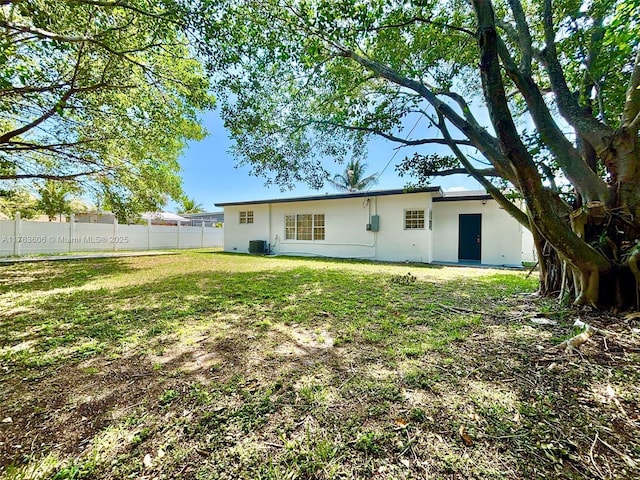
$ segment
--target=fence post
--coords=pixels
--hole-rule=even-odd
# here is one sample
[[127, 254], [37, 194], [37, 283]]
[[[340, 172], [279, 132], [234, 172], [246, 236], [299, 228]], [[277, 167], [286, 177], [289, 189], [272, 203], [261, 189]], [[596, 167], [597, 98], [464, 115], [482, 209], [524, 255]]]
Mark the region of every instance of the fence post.
[[203, 220], [201, 223], [201, 248], [204, 248], [205, 244], [205, 223]]
[[151, 218], [147, 218], [147, 250], [151, 250]]
[[181, 222], [179, 219], [177, 222], [177, 249], [180, 249], [180, 245], [181, 227]]
[[116, 217], [114, 217], [113, 232], [113, 236], [112, 240], [113, 246], [113, 251], [117, 251], [117, 245], [118, 225], [118, 221]]
[[75, 214], [71, 213], [69, 217], [69, 231], [68, 248], [68, 252], [72, 252], [73, 247], [75, 230]]
[[21, 246], [20, 241], [19, 243], [22, 228], [21, 221], [21, 216], [20, 212], [16, 212], [14, 222], [14, 249], [13, 254], [17, 256], [21, 254]]

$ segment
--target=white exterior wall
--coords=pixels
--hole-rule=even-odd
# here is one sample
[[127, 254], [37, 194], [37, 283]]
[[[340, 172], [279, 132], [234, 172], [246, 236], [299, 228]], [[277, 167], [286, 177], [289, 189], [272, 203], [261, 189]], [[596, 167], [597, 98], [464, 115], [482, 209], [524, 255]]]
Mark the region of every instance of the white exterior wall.
[[[377, 197], [380, 218], [380, 231], [378, 235], [378, 252], [377, 259], [387, 261], [404, 261], [428, 263], [432, 262], [432, 232], [429, 228], [429, 210], [432, 204], [432, 193], [420, 193]], [[415, 229], [405, 230], [404, 225], [405, 210], [421, 209], [425, 211], [425, 229]]]
[[[249, 253], [249, 242], [252, 240], [262, 240], [269, 242], [270, 235], [269, 206], [265, 204], [259, 205], [235, 206], [227, 206], [224, 210], [225, 215], [224, 234], [224, 251], [228, 252]], [[253, 211], [254, 224], [239, 224], [239, 213], [242, 211]]]
[[[313, 255], [333, 257], [376, 259], [375, 233], [366, 230], [366, 225], [369, 221], [369, 207], [365, 198], [352, 198], [350, 199], [339, 199], [271, 204], [272, 232], [271, 241], [273, 253], [291, 255]], [[325, 214], [325, 240], [314, 241], [285, 239], [285, 216], [297, 214]]]
[[[250, 240], [266, 240], [271, 246], [271, 253], [287, 255], [305, 255], [397, 261], [430, 262], [432, 258], [431, 232], [428, 228], [428, 216], [432, 193], [424, 193], [321, 200], [225, 207], [225, 251], [247, 253]], [[298, 240], [285, 239], [285, 216], [298, 214], [325, 214], [325, 239], [320, 241]], [[404, 213], [405, 209], [425, 209], [425, 230], [404, 230]], [[254, 210], [254, 225], [239, 224], [239, 211]], [[370, 215], [379, 214], [380, 227], [378, 232], [367, 231], [366, 226], [370, 221]]]
[[519, 223], [500, 208], [495, 200], [486, 200], [484, 204], [482, 200], [466, 200], [462, 201], [455, 201], [435, 202], [433, 210], [433, 261], [458, 262], [458, 254], [459, 214], [481, 214], [481, 263], [491, 265], [521, 265], [522, 259], [522, 228]]

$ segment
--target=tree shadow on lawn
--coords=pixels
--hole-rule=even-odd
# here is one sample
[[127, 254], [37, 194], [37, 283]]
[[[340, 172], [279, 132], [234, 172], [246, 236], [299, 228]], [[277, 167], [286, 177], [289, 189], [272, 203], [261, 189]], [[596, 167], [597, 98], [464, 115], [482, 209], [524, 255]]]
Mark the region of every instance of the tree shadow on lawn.
[[[429, 478], [533, 478], [637, 477], [640, 446], [635, 435], [639, 409], [637, 359], [611, 340], [607, 346], [595, 338], [583, 358], [538, 350], [537, 344], [548, 347], [568, 332], [564, 315], [558, 328], [530, 328], [527, 315], [541, 305], [515, 293], [531, 288], [506, 273], [469, 280], [394, 284], [390, 277], [296, 267], [288, 272], [203, 273], [169, 276], [153, 283], [101, 291], [101, 304], [92, 303], [93, 292], [79, 291], [49, 297], [42, 314], [13, 317], [3, 328], [14, 333], [34, 328], [46, 317], [60, 321], [34, 333], [24, 355], [5, 355], [0, 416], [13, 421], [1, 424], [0, 465], [25, 469], [50, 463], [47, 472], [98, 478], [162, 475], [185, 478], [285, 478]], [[450, 311], [447, 306], [497, 312], [494, 317]]]
[[124, 259], [103, 259], [97, 260], [89, 259], [86, 260], [21, 263], [0, 265], [0, 294], [9, 293], [48, 291], [54, 288], [68, 288], [81, 286], [90, 282], [97, 277], [101, 277], [129, 272], [137, 269]]

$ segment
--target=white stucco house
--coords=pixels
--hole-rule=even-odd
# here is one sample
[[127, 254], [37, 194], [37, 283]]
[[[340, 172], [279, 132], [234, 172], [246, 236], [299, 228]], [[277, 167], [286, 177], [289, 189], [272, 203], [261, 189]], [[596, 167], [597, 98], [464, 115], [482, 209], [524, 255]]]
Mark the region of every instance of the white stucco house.
[[365, 259], [387, 261], [432, 263], [437, 262], [514, 266], [518, 266], [531, 255], [523, 250], [523, 239], [529, 232], [510, 216], [485, 192], [459, 192], [444, 194], [438, 186], [409, 191], [398, 189], [263, 200], [217, 203], [216, 207], [223, 207], [225, 216], [224, 247], [225, 252], [252, 253], [269, 253], [277, 255], [302, 255]]

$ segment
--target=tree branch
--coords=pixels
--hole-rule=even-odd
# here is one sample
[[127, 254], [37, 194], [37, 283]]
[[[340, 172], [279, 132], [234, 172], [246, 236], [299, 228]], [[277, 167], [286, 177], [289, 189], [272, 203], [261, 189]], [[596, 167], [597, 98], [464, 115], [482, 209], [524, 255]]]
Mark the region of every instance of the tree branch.
[[553, 23], [552, 0], [544, 0], [544, 8], [543, 19], [544, 25], [545, 47], [542, 53], [544, 62], [560, 113], [570, 125], [574, 127], [596, 150], [602, 157], [609, 148], [609, 142], [605, 139], [614, 134], [612, 130], [600, 122], [580, 106], [576, 98], [569, 89], [564, 76], [563, 69], [559, 61], [555, 43], [555, 33]]
[[586, 164], [578, 151], [559, 128], [549, 110], [540, 91], [531, 76], [527, 75], [519, 69], [510, 55], [504, 42], [496, 35], [496, 41], [497, 51], [507, 74], [513, 81], [527, 104], [529, 111], [542, 139], [552, 152], [561, 168], [571, 183], [575, 186], [586, 202], [604, 200], [609, 192], [606, 183]]
[[582, 92], [583, 102], [587, 104], [589, 109], [593, 111], [591, 99], [591, 91], [595, 89], [599, 108], [600, 118], [605, 125], [607, 125], [606, 113], [603, 105], [603, 101], [600, 89], [600, 82], [592, 76], [591, 70], [599, 55], [604, 37], [603, 19], [601, 17], [594, 19], [594, 24], [593, 31], [591, 35], [589, 48], [584, 63], [585, 67], [583, 79]]
[[69, 85], [65, 83], [59, 84], [53, 84], [48, 86], [36, 87], [19, 87], [0, 89], [0, 97], [4, 97], [14, 95], [20, 95], [32, 93], [42, 93], [50, 91], [58, 90]]
[[510, 113], [503, 82], [498, 55], [498, 41], [491, 0], [472, 0], [478, 23], [478, 41], [480, 49], [480, 70], [484, 93], [488, 105], [491, 120], [500, 142], [501, 150], [511, 165], [517, 178], [517, 186], [524, 198], [530, 210], [531, 220], [549, 242], [574, 265], [590, 275], [597, 275], [599, 271], [610, 270], [610, 264], [606, 257], [578, 237], [556, 213], [554, 200], [559, 198], [544, 188], [530, 154], [522, 142]]
[[417, 22], [424, 23], [451, 30], [463, 33], [473, 37], [475, 33], [465, 28], [449, 24], [436, 21], [433, 21], [430, 17], [428, 18], [416, 16], [403, 22], [392, 24], [387, 24], [371, 28], [367, 31], [378, 31], [390, 28], [398, 28], [407, 26]]
[[132, 63], [143, 66], [126, 55], [133, 53], [144, 51], [167, 44], [157, 43], [152, 43], [127, 50], [117, 50], [102, 42], [95, 38], [88, 36], [77, 36], [63, 35], [32, 26], [15, 24], [10, 22], [0, 21], [0, 26], [22, 33], [29, 33], [39, 38], [44, 38], [58, 41], [66, 43], [89, 43], [97, 46], [116, 56], [121, 57]]
[[74, 180], [80, 177], [87, 176], [104, 172], [104, 170], [93, 170], [95, 171], [90, 171], [73, 174], [62, 175], [46, 174], [27, 174], [5, 175], [0, 175], [0, 180], [13, 180], [36, 179], [41, 179], [63, 181], [67, 181]]
[[[477, 179], [470, 169], [465, 167], [463, 168], [455, 168], [442, 170], [431, 172], [429, 176], [436, 177], [442, 177], [452, 175], [470, 175]], [[498, 177], [496, 170], [492, 168], [489, 169], [475, 170], [480, 177]]]
[[116, 88], [121, 89], [127, 87], [121, 86], [115, 86], [108, 84], [97, 84], [86, 87], [71, 88], [66, 91], [60, 98], [53, 107], [31, 122], [21, 127], [8, 132], [0, 136], [0, 144], [7, 143], [13, 138], [22, 134], [38, 126], [56, 114], [62, 109], [64, 109], [68, 100], [75, 94], [85, 92], [97, 90], [101, 88]]
[[25, 142], [10, 141], [0, 146], [0, 151], [5, 151], [9, 152], [14, 151], [26, 151], [49, 150], [59, 151], [60, 148], [67, 148], [94, 143], [103, 142], [109, 140], [115, 140], [116, 137], [107, 138], [106, 136], [98, 140], [96, 139], [91, 139], [74, 142], [51, 144], [40, 144]]
[[69, 4], [81, 4], [100, 7], [113, 8], [120, 8], [132, 11], [141, 15], [172, 23], [176, 25], [183, 26], [183, 23], [175, 19], [171, 18], [176, 12], [166, 12], [166, 14], [156, 14], [137, 7], [125, 1], [119, 0], [112, 1], [90, 0], [63, 0]]
[[488, 170], [480, 170], [476, 169], [466, 156], [452, 140], [444, 118], [441, 114], [438, 114], [438, 127], [447, 141], [449, 146], [460, 162], [465, 167], [466, 173], [470, 174], [473, 178], [481, 184], [485, 189], [498, 203], [506, 211], [522, 225], [529, 229], [531, 228], [529, 218], [526, 214], [505, 197], [500, 190], [487, 179], [488, 174]]
[[405, 87], [416, 92], [428, 101], [436, 110], [440, 112], [459, 130], [468, 137], [471, 142], [486, 158], [495, 159], [494, 165], [500, 176], [515, 184], [516, 182], [511, 166], [502, 162], [504, 158], [500, 153], [500, 147], [496, 139], [485, 130], [474, 126], [462, 117], [443, 101], [439, 99], [434, 92], [422, 83], [400, 75], [389, 67], [370, 59], [362, 56], [343, 46], [335, 45], [341, 56], [351, 59], [379, 76], [397, 85]]
[[638, 48], [635, 59], [633, 72], [632, 72], [626, 94], [626, 98], [622, 118], [622, 126], [627, 128], [633, 132], [638, 130], [638, 124], [640, 121], [638, 117], [640, 113], [640, 48]]
[[52, 108], [47, 111], [42, 115], [31, 122], [21, 127], [8, 132], [0, 136], [0, 144], [7, 143], [9, 140], [26, 132], [41, 124], [51, 117], [58, 113], [59, 109], [63, 108], [66, 102], [74, 93], [74, 89], [71, 88], [65, 92]]
[[526, 20], [526, 17], [520, 0], [509, 0], [509, 4], [515, 20], [517, 28], [517, 37], [521, 52], [520, 70], [527, 76], [531, 76], [531, 68], [533, 52], [532, 47], [532, 40], [530, 30]]
[[[323, 125], [333, 126], [341, 129], [371, 133], [397, 143], [409, 146], [413, 146], [429, 144], [436, 144], [447, 145], [447, 142], [443, 139], [436, 139], [438, 138], [413, 140], [404, 139], [384, 132], [378, 129], [368, 127], [348, 125], [327, 121], [312, 121], [311, 123]], [[473, 146], [473, 144], [468, 140], [452, 140], [460, 145]]]
[[466, 120], [473, 128], [480, 129], [482, 128], [473, 114], [470, 107], [466, 101], [462, 96], [457, 93], [449, 91], [440, 91], [435, 94], [446, 96], [452, 99], [459, 105], [462, 112]]

